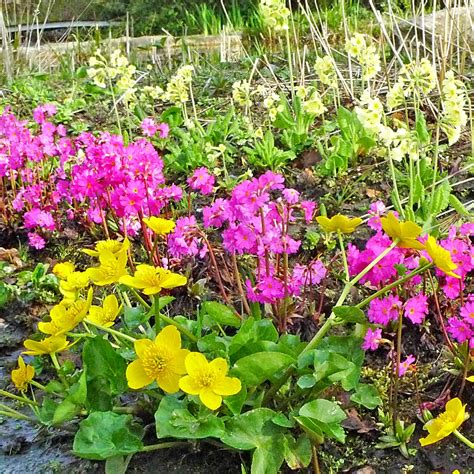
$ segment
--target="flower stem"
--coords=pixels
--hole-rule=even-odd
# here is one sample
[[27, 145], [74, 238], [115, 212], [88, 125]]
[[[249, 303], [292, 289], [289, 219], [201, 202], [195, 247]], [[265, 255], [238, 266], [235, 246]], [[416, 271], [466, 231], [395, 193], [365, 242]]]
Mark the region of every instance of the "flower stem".
[[88, 319], [85, 319], [84, 322], [104, 331], [123, 339], [125, 339], [131, 342], [135, 342], [137, 339], [133, 337], [116, 330], [103, 326], [92, 321]]
[[27, 398], [21, 397], [0, 389], [0, 395], [13, 399], [20, 402], [29, 404], [35, 406], [39, 406], [39, 404], [38, 403]]
[[461, 441], [465, 444], [471, 449], [474, 449], [474, 442], [472, 442], [463, 435], [458, 431], [456, 430], [454, 430], [453, 434]]
[[400, 375], [401, 353], [402, 338], [403, 318], [403, 311], [399, 310], [398, 324], [397, 329], [397, 335], [396, 358], [395, 376], [394, 385], [394, 391], [392, 403], [392, 420], [394, 433], [396, 433], [396, 428], [398, 416], [398, 399], [399, 385]]
[[346, 254], [343, 240], [342, 235], [340, 230], [338, 230], [337, 235], [338, 233], [338, 238], [341, 251], [343, 257], [343, 261], [346, 279], [346, 283], [350, 280], [350, 276], [348, 266]]
[[159, 307], [158, 303], [159, 299], [158, 297], [155, 297], [154, 302], [155, 300], [155, 315], [157, 319], [160, 318], [164, 321], [176, 327], [179, 331], [185, 335], [194, 342], [197, 342], [198, 338], [195, 335], [182, 325], [175, 321], [174, 319], [167, 316], [163, 314], [159, 311]]
[[189, 446], [189, 442], [185, 441], [178, 441], [176, 442], [167, 442], [156, 444], [144, 446], [140, 451], [141, 452], [146, 452], [158, 450], [163, 449], [185, 446]]

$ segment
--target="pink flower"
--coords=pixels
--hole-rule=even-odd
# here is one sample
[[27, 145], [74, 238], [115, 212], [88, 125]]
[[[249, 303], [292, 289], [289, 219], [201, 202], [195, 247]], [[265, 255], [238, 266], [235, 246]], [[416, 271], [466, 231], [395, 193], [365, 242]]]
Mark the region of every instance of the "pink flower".
[[460, 314], [461, 318], [474, 328], [474, 301], [468, 298], [468, 302], [460, 309]]
[[397, 320], [399, 316], [401, 310], [402, 304], [398, 296], [390, 295], [384, 298], [377, 298], [371, 301], [369, 307], [368, 313], [368, 317], [369, 321], [375, 324], [386, 325], [391, 321]]
[[30, 246], [38, 250], [40, 250], [44, 248], [46, 244], [45, 240], [39, 235], [40, 234], [30, 232], [29, 234], [28, 232], [28, 241]]
[[369, 328], [364, 338], [364, 341], [362, 345], [362, 349], [366, 350], [374, 350], [378, 349], [382, 335], [382, 330], [379, 328], [374, 330], [370, 328]]
[[57, 112], [56, 106], [53, 104], [45, 104], [37, 107], [33, 112], [33, 117], [35, 121], [39, 124], [43, 124], [46, 120], [47, 118], [52, 116], [56, 114]]
[[424, 319], [428, 312], [427, 296], [421, 293], [420, 294], [407, 300], [404, 305], [404, 316], [410, 320], [414, 324], [420, 324]]
[[194, 190], [200, 191], [203, 195], [207, 195], [212, 193], [215, 180], [214, 176], [210, 175], [208, 171], [204, 166], [195, 170], [193, 174], [187, 181], [190, 187]]
[[398, 368], [398, 376], [401, 377], [405, 375], [408, 370], [409, 370], [411, 365], [415, 362], [415, 358], [413, 355], [409, 355], [405, 360], [406, 361], [401, 362]]
[[301, 201], [300, 205], [304, 212], [304, 216], [306, 223], [310, 223], [312, 221], [315, 208], [316, 208], [316, 203], [312, 201]]
[[152, 118], [146, 118], [142, 121], [141, 126], [144, 135], [150, 137], [154, 136], [159, 128], [156, 124]]
[[164, 122], [159, 124], [158, 125], [157, 127], [160, 132], [160, 138], [164, 139], [168, 137], [170, 130], [170, 128], [168, 124]]
[[299, 200], [299, 192], [294, 189], [290, 188], [289, 188], [282, 190], [282, 193], [284, 197], [288, 204], [296, 204]]

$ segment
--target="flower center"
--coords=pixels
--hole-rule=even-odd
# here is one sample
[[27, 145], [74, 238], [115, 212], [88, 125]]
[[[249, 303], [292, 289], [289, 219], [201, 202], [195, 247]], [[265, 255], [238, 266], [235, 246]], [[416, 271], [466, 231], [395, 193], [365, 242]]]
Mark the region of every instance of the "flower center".
[[199, 384], [203, 387], [207, 387], [211, 386], [214, 381], [215, 377], [213, 373], [209, 371], [205, 372], [203, 372], [198, 376]]
[[152, 347], [146, 352], [142, 362], [144, 370], [149, 377], [155, 378], [162, 372], [166, 369], [168, 362], [168, 357], [161, 351], [157, 347]]

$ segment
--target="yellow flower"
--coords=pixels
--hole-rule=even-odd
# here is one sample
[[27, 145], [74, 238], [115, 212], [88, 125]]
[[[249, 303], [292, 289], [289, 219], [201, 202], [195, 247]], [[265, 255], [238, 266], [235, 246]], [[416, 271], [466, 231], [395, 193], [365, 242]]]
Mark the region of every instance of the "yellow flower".
[[185, 358], [189, 354], [189, 350], [181, 348], [181, 337], [179, 332], [175, 326], [168, 325], [156, 337], [154, 341], [147, 339], [142, 339], [135, 341], [134, 346], [138, 359], [134, 361], [127, 367], [126, 374], [129, 387], [133, 389], [140, 389], [156, 381], [160, 388], [169, 393], [176, 393], [179, 389], [179, 380], [182, 375], [186, 373], [185, 362]]
[[83, 252], [90, 256], [95, 257], [99, 257], [100, 254], [106, 251], [108, 251], [114, 254], [117, 254], [123, 251], [126, 252], [130, 246], [130, 243], [128, 239], [126, 239], [122, 242], [115, 240], [107, 239], [109, 240], [100, 241], [96, 242], [95, 250], [87, 249], [82, 249]]
[[470, 382], [473, 382], [474, 384], [474, 375], [470, 376], [465, 379]]
[[93, 290], [89, 289], [86, 301], [80, 298], [73, 301], [65, 299], [51, 309], [50, 314], [51, 321], [47, 322], [40, 322], [38, 325], [38, 329], [45, 334], [56, 335], [61, 335], [74, 329], [86, 316], [91, 306], [93, 295]]
[[216, 410], [222, 405], [222, 397], [237, 394], [241, 389], [241, 383], [239, 379], [234, 377], [227, 377], [228, 367], [226, 360], [222, 358], [217, 358], [209, 362], [202, 353], [192, 352], [186, 357], [185, 364], [188, 375], [182, 377], [179, 383], [179, 387], [185, 392], [192, 395], [198, 395], [202, 403], [211, 410]]
[[24, 354], [33, 355], [42, 355], [55, 353], [63, 351], [69, 348], [69, 342], [63, 334], [58, 336], [52, 336], [44, 339], [40, 341], [36, 341], [28, 339], [24, 341], [24, 347], [29, 351], [23, 351]]
[[11, 374], [11, 379], [15, 386], [19, 391], [23, 392], [27, 390], [29, 384], [33, 378], [35, 374], [35, 370], [32, 366], [25, 364], [23, 359], [20, 355], [18, 358], [18, 368], [13, 370]]
[[460, 425], [467, 419], [465, 407], [459, 398], [455, 398], [446, 403], [445, 412], [441, 413], [437, 418], [431, 420], [423, 427], [429, 432], [428, 436], [419, 440], [421, 445], [424, 446], [435, 443], [448, 436], [459, 428]]
[[75, 269], [75, 265], [71, 262], [61, 262], [63, 263], [58, 263], [54, 266], [52, 271], [58, 278], [62, 280], [66, 280], [69, 274], [71, 274]]
[[127, 274], [126, 266], [127, 260], [127, 256], [126, 249], [114, 254], [109, 250], [104, 250], [99, 255], [100, 264], [98, 267], [88, 268], [86, 272], [90, 279], [98, 286], [103, 286], [118, 282], [122, 276]]
[[340, 214], [338, 214], [330, 218], [323, 216], [318, 216], [316, 219], [319, 224], [323, 229], [324, 231], [329, 233], [334, 232], [340, 232], [345, 234], [349, 234], [354, 232], [357, 227], [362, 223], [362, 219], [358, 218], [349, 218]]
[[401, 248], [410, 248], [420, 250], [424, 248], [423, 244], [417, 240], [422, 230], [422, 228], [412, 221], [400, 222], [392, 211], [387, 216], [380, 219], [381, 221], [382, 227], [385, 233], [394, 240], [398, 239], [397, 246]]
[[452, 260], [450, 252], [437, 244], [435, 237], [429, 236], [425, 244], [425, 249], [433, 261], [434, 265], [439, 269], [448, 275], [457, 278], [462, 278], [454, 272], [452, 271], [458, 268], [458, 267]]
[[175, 223], [171, 220], [161, 218], [157, 217], [150, 217], [148, 218], [144, 218], [143, 221], [155, 234], [160, 235], [164, 235], [169, 233], [173, 231], [175, 227]]
[[121, 283], [134, 288], [140, 289], [147, 295], [153, 295], [158, 293], [163, 289], [171, 289], [176, 287], [185, 285], [187, 281], [186, 277], [172, 272], [160, 267], [155, 267], [141, 263], [137, 268], [133, 277], [128, 275], [121, 277], [119, 281]]
[[67, 298], [71, 300], [75, 300], [77, 296], [79, 290], [85, 288], [89, 285], [89, 275], [85, 272], [77, 272], [75, 271], [68, 274], [66, 279], [60, 281], [59, 289], [62, 294]]
[[111, 327], [114, 323], [116, 318], [121, 310], [121, 306], [119, 307], [118, 301], [115, 295], [109, 295], [104, 299], [102, 307], [93, 305], [90, 308], [89, 313], [88, 320], [105, 327]]

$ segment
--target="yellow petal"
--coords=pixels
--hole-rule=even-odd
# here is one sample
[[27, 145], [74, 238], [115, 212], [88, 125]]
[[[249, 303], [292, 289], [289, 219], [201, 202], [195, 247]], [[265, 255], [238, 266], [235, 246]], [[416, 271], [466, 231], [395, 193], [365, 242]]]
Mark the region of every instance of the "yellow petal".
[[217, 394], [221, 395], [226, 396], [234, 395], [240, 392], [241, 388], [241, 382], [238, 378], [232, 377], [224, 377], [224, 378], [215, 382], [212, 386], [213, 391]]
[[221, 406], [222, 402], [222, 397], [214, 392], [211, 388], [203, 388], [199, 394], [199, 397], [202, 403], [208, 408], [212, 410], [216, 410]]
[[226, 360], [222, 358], [216, 358], [209, 363], [209, 367], [213, 370], [217, 372], [220, 377], [221, 375], [221, 377], [226, 375], [228, 371], [228, 365]]
[[185, 376], [180, 378], [179, 381], [179, 385], [180, 389], [186, 393], [193, 395], [198, 395], [200, 392], [202, 388], [201, 386], [196, 379], [193, 378], [188, 375]]
[[179, 332], [177, 328], [172, 325], [168, 325], [161, 330], [158, 334], [155, 339], [155, 344], [159, 346], [161, 345], [169, 347], [178, 350], [181, 346], [181, 337]]
[[146, 351], [151, 348], [150, 347], [154, 345], [153, 341], [152, 341], [148, 339], [140, 339], [134, 342], [134, 347], [135, 351], [139, 358], [144, 358]]
[[143, 293], [150, 296], [150, 295], [154, 295], [160, 292], [162, 287], [160, 286], [152, 286], [143, 289]]
[[192, 376], [201, 374], [202, 371], [208, 369], [208, 362], [204, 355], [200, 353], [196, 352], [192, 352], [187, 355], [185, 362], [185, 366], [188, 374]]
[[166, 370], [165, 372], [161, 374], [157, 379], [158, 386], [163, 390], [168, 393], [174, 393], [178, 392], [180, 387], [179, 383], [181, 375], [174, 373], [170, 370]]
[[177, 374], [186, 374], [187, 372], [185, 365], [185, 360], [190, 351], [186, 349], [181, 349], [173, 354], [173, 359], [169, 362], [170, 366], [170, 370]]
[[474, 382], [474, 375], [470, 376], [465, 379], [470, 382]]
[[316, 220], [323, 229], [324, 230], [327, 232], [333, 232], [334, 230], [331, 221], [328, 217], [324, 216], [319, 216], [315, 218], [317, 219]]
[[129, 275], [124, 275], [119, 279], [119, 283], [135, 288], [141, 288], [143, 287], [139, 284], [137, 285], [135, 278]]
[[142, 363], [140, 359], [138, 359], [129, 364], [126, 370], [126, 376], [128, 383], [129, 387], [133, 389], [139, 389], [144, 387], [152, 383], [154, 380], [145, 373]]

